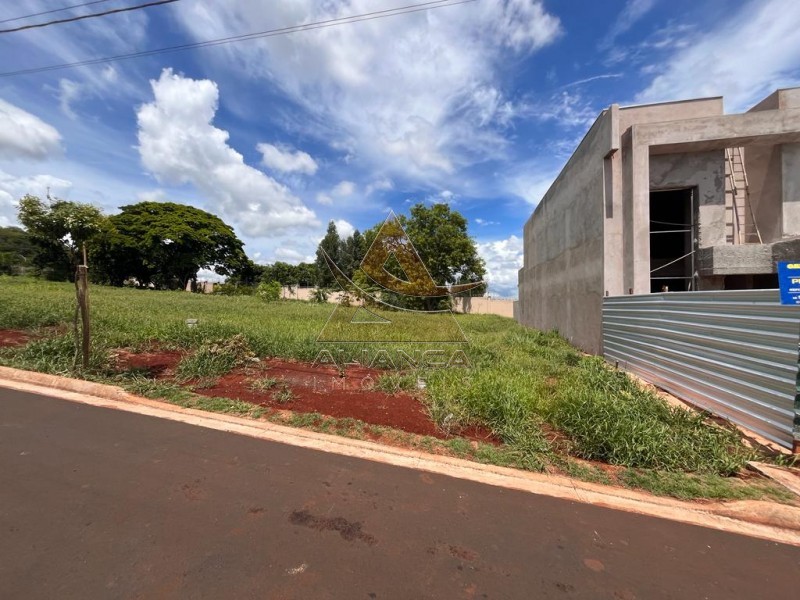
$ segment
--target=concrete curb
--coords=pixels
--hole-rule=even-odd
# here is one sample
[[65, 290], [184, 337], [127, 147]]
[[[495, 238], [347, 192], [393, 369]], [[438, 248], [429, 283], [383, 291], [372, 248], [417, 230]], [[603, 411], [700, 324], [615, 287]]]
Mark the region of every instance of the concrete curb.
[[156, 417], [281, 443], [414, 469], [501, 487], [691, 524], [792, 545], [800, 546], [800, 508], [759, 501], [694, 503], [648, 495], [640, 492], [578, 481], [566, 477], [526, 472], [398, 448], [259, 421], [185, 408], [158, 401], [137, 397], [113, 386], [57, 376], [0, 367], [0, 387], [54, 397], [69, 401]]

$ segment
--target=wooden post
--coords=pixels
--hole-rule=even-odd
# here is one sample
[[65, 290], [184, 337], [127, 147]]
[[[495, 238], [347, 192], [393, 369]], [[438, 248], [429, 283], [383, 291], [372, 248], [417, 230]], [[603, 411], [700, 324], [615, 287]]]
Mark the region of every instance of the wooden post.
[[90, 320], [88, 290], [88, 269], [86, 247], [84, 243], [82, 250], [83, 254], [83, 264], [78, 266], [76, 277], [76, 284], [78, 305], [80, 313], [82, 326], [82, 365], [84, 369], [88, 369], [90, 356]]

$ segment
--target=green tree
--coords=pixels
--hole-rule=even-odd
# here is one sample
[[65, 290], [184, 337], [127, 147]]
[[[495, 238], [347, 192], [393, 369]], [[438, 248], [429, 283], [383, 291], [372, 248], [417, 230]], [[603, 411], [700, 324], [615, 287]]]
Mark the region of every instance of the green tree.
[[[476, 244], [468, 234], [466, 218], [446, 204], [435, 204], [429, 207], [419, 203], [411, 208], [409, 218], [400, 217], [401, 222], [437, 285], [455, 285], [482, 281], [485, 276], [485, 263], [478, 253]], [[485, 291], [485, 285], [472, 290], [471, 295], [482, 295]]]
[[[421, 264], [405, 263], [409, 268], [413, 268], [420, 272], [405, 272], [403, 268], [391, 254], [385, 264], [370, 265], [368, 271], [375, 272], [385, 268], [391, 275], [413, 284], [401, 286], [409, 289], [409, 293], [380, 292], [381, 299], [396, 306], [428, 310], [447, 307], [448, 298], [415, 296], [414, 289], [418, 288], [427, 294], [430, 283], [425, 283], [428, 273], [436, 286], [449, 286], [482, 281], [485, 275], [485, 264], [478, 254], [476, 244], [467, 232], [467, 220], [458, 212], [453, 210], [446, 204], [435, 204], [429, 207], [418, 203], [411, 208], [409, 217], [399, 215], [397, 221], [391, 220], [377, 225], [365, 232], [365, 243], [369, 249], [380, 232], [389, 252], [402, 254], [408, 251], [403, 230], [421, 259]], [[466, 292], [471, 295], [481, 295], [486, 291], [483, 285]], [[378, 262], [382, 262], [382, 257], [375, 253]]]
[[220, 275], [234, 275], [250, 266], [243, 250], [243, 245], [232, 228], [216, 216], [195, 207], [173, 203], [143, 202], [121, 207], [120, 213], [109, 218], [111, 228], [105, 235], [106, 275], [111, 283], [119, 285], [124, 279], [133, 276], [142, 284], [152, 284], [160, 288], [181, 288], [195, 279], [199, 269], [212, 269]]
[[13, 227], [0, 227], [0, 274], [7, 274], [11, 275], [24, 273], [33, 267], [36, 249], [30, 235], [21, 228]]
[[272, 270], [271, 274], [272, 278], [283, 286], [293, 288], [298, 284], [298, 275], [296, 266], [284, 262], [278, 261], [272, 265]]
[[334, 221], [330, 221], [327, 230], [325, 237], [321, 240], [316, 253], [316, 264], [319, 274], [318, 285], [322, 287], [331, 287], [337, 284], [323, 255], [323, 250], [332, 259], [335, 264], [339, 265], [341, 257], [341, 241]]
[[267, 266], [254, 263], [249, 257], [238, 270], [227, 279], [226, 283], [239, 286], [255, 287], [261, 280]]
[[317, 265], [314, 263], [299, 263], [296, 267], [298, 285], [305, 287], [311, 287], [316, 285], [319, 275]]
[[93, 241], [97, 239], [106, 225], [106, 218], [99, 209], [92, 205], [56, 199], [46, 202], [32, 195], [27, 195], [19, 201], [18, 218], [27, 230], [31, 240], [38, 250], [35, 256], [35, 264], [47, 277], [60, 280], [73, 280], [77, 265], [81, 264], [82, 247], [84, 243], [91, 247]]
[[352, 279], [355, 272], [359, 267], [363, 259], [367, 249], [365, 237], [356, 229], [352, 235], [342, 242], [340, 253], [341, 264], [339, 265], [341, 269], [348, 278]]

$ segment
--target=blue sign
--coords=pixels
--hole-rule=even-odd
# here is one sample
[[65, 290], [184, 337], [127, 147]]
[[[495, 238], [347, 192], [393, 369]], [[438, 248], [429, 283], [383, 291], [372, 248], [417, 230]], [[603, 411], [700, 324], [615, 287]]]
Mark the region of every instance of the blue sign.
[[800, 262], [778, 262], [778, 275], [780, 291], [781, 304], [786, 305], [800, 305]]

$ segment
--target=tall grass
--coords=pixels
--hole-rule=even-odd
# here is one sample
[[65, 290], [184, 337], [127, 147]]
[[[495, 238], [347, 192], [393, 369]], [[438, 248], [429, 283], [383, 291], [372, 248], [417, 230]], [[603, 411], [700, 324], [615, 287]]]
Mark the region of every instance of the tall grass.
[[[541, 465], [554, 437], [559, 438], [559, 451], [566, 450], [578, 456], [631, 467], [728, 475], [739, 469], [750, 456], [735, 432], [710, 424], [701, 416], [671, 407], [624, 375], [609, 368], [600, 358], [584, 356], [556, 334], [527, 329], [506, 318], [489, 315], [459, 315], [455, 318], [471, 343], [465, 349], [471, 367], [462, 369], [426, 369], [377, 381], [379, 389], [391, 387], [413, 388], [417, 378], [427, 383], [423, 397], [434, 420], [444, 428], [453, 430], [475, 424], [488, 426], [515, 451], [521, 464]], [[93, 286], [90, 295], [93, 323], [94, 369], [102, 369], [105, 352], [116, 347], [143, 349], [156, 345], [162, 348], [193, 350], [180, 369], [188, 376], [218, 375], [236, 364], [238, 354], [219, 350], [219, 341], [241, 335], [242, 345], [261, 355], [313, 361], [322, 347], [343, 351], [336, 358], [354, 358], [364, 345], [323, 346], [315, 341], [333, 311], [334, 305], [286, 301], [266, 303], [252, 296], [208, 296], [178, 292], [162, 292]], [[37, 328], [71, 322], [74, 309], [74, 290], [71, 285], [20, 278], [0, 277], [0, 328]], [[0, 353], [0, 362], [43, 371], [69, 373], [75, 356], [70, 335], [36, 340], [24, 348]], [[405, 344], [382, 344], [412, 352], [431, 347]], [[186, 319], [198, 319], [198, 327], [187, 328]], [[430, 327], [424, 320], [416, 321], [419, 328]]]

